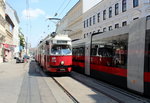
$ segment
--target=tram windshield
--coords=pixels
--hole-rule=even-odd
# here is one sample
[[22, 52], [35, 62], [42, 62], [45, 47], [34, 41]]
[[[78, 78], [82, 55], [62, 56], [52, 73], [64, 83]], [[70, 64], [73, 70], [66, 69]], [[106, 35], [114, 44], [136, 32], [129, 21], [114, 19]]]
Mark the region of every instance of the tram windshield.
[[70, 45], [53, 45], [51, 49], [51, 54], [58, 55], [71, 55], [72, 54], [71, 47]]

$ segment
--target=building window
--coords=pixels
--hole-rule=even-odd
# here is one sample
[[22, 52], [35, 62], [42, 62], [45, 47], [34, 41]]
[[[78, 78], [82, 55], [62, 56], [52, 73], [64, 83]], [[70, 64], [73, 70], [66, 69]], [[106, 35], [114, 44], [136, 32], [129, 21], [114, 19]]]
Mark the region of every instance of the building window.
[[122, 22], [122, 27], [127, 26], [127, 21], [123, 21], [125, 22]]
[[84, 38], [86, 38], [86, 34], [84, 34]]
[[92, 24], [92, 17], [90, 17], [89, 22], [90, 27]]
[[115, 29], [119, 28], [119, 24], [115, 24]]
[[115, 4], [115, 15], [118, 15], [119, 13], [119, 3]]
[[137, 7], [139, 4], [139, 0], [133, 0], [133, 7]]
[[109, 31], [111, 31], [112, 30], [112, 26], [109, 26]]
[[86, 21], [84, 21], [84, 29], [86, 26]]
[[95, 14], [93, 17], [93, 24], [95, 24]]
[[103, 13], [103, 20], [106, 20], [106, 10], [104, 10]]
[[126, 0], [122, 0], [122, 12], [125, 12], [126, 10], [126, 5], [127, 7], [126, 3]]
[[109, 18], [113, 17], [112, 16], [112, 7], [110, 7], [109, 10]]
[[103, 32], [106, 32], [106, 28], [107, 27], [103, 28]]
[[146, 17], [146, 20], [150, 20], [150, 15]]
[[134, 18], [132, 19], [135, 20], [139, 19], [139, 17], [138, 17]]
[[97, 16], [97, 21], [99, 24], [100, 20], [100, 13], [98, 13]]
[[88, 26], [88, 19], [86, 20], [87, 24], [87, 28]]

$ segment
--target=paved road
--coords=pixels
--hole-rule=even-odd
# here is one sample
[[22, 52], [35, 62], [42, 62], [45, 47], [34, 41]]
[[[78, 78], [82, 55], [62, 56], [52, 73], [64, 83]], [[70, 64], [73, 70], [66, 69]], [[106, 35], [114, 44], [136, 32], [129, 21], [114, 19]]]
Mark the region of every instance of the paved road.
[[45, 77], [41, 76], [38, 69], [36, 69], [36, 67], [35, 62], [17, 64], [13, 61], [9, 63], [4, 63], [0, 64], [0, 103], [71, 103], [72, 101], [63, 91], [63, 90], [56, 85], [56, 83], [51, 80], [50, 81], [50, 77]]
[[25, 72], [27, 71], [25, 67], [25, 64], [15, 64], [15, 62], [13, 61], [9, 63], [1, 63], [0, 66], [0, 103], [17, 103], [18, 95], [19, 95], [23, 79]]

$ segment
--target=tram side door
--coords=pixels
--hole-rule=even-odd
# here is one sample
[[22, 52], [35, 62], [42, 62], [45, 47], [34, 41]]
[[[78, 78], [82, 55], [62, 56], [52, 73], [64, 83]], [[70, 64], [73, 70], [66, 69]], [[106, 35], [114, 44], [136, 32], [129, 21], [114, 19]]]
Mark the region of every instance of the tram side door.
[[90, 75], [90, 43], [86, 43], [85, 46], [85, 73], [86, 75]]

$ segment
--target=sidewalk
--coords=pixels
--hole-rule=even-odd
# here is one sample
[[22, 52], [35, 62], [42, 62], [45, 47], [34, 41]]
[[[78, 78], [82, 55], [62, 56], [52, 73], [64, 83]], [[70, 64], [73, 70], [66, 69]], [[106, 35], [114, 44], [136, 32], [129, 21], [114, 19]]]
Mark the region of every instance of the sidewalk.
[[8, 62], [2, 63], [0, 63], [0, 103], [17, 103], [18, 97], [20, 92], [22, 81], [23, 81], [24, 75], [27, 70], [25, 64], [25, 63], [16, 64], [15, 61], [16, 60], [13, 60]]

